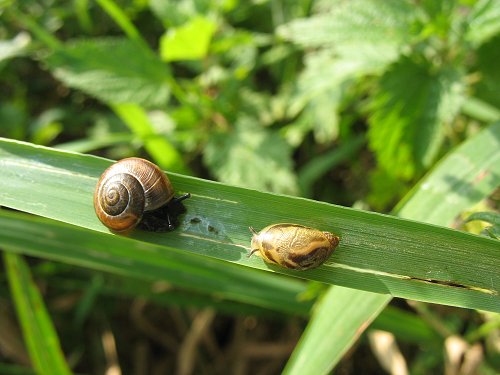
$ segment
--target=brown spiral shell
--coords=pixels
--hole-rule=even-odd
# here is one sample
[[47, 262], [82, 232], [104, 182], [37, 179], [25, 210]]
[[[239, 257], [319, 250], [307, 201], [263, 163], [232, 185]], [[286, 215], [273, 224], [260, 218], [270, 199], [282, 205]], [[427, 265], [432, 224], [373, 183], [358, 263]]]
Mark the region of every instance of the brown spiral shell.
[[168, 203], [174, 197], [174, 190], [167, 176], [154, 164], [144, 159], [138, 158], [127, 158], [119, 161], [109, 167], [101, 176], [97, 184], [94, 195], [94, 207], [99, 220], [111, 230], [117, 232], [123, 232], [133, 229], [141, 220], [144, 212], [154, 210]]

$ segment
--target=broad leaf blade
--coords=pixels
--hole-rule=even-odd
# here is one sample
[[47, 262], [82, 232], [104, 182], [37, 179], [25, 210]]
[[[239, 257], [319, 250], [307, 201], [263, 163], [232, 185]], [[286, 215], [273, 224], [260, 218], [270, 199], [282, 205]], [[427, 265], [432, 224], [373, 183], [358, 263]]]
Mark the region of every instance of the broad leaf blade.
[[355, 0], [351, 1], [335, 1], [327, 4], [326, 9], [319, 9], [319, 15], [300, 20], [296, 20], [278, 29], [279, 34], [292, 41], [303, 45], [308, 48], [329, 46], [335, 48], [352, 45], [356, 48], [373, 46], [370, 48], [390, 51], [398, 48], [408, 40], [411, 24], [414, 19], [414, 9], [410, 3], [406, 1], [391, 0], [382, 2], [367, 0]]
[[[170, 174], [172, 182], [179, 192], [192, 192], [192, 198], [186, 201], [187, 214], [182, 217], [180, 228], [174, 233], [157, 234], [137, 231], [132, 234], [129, 239], [180, 250], [193, 255], [202, 255], [256, 268], [378, 293], [388, 293], [400, 297], [465, 307], [496, 311], [500, 310], [498, 293], [500, 260], [499, 243], [493, 240], [449, 229], [303, 199], [270, 194], [221, 184], [195, 178]], [[0, 164], [4, 177], [0, 181], [0, 204], [110, 234], [95, 216], [92, 204], [92, 196], [98, 177], [111, 162], [89, 156], [74, 154], [3, 139], [0, 143]], [[250, 238], [249, 225], [259, 229], [271, 223], [288, 221], [303, 224], [334, 232], [341, 236], [341, 243], [330, 259], [319, 269], [298, 272], [268, 265], [256, 256], [247, 258]]]
[[[447, 181], [449, 176], [456, 176], [457, 184], [454, 189], [441, 191], [430, 199], [427, 192], [419, 190], [407, 200], [398, 213], [409, 218], [427, 219], [421, 214], [436, 211], [436, 213], [427, 218], [432, 222], [437, 223], [448, 224], [451, 217], [455, 216], [465, 208], [486, 197], [500, 182], [500, 161], [500, 150], [498, 137], [492, 136], [500, 131], [500, 123], [488, 128], [466, 142], [451, 154], [422, 181], [420, 185], [439, 186]], [[348, 292], [344, 288], [331, 287], [321, 303], [316, 307], [316, 311], [308, 325], [286, 368], [291, 373], [308, 373], [310, 368], [318, 370], [314, 373], [327, 373], [337, 364], [343, 354], [369, 325], [370, 320], [391, 300], [389, 296], [377, 296], [370, 293], [352, 290]], [[335, 335], [340, 327], [351, 325], [353, 312], [349, 309], [358, 304], [345, 297], [346, 293], [352, 295], [352, 300], [372, 301], [364, 306], [363, 311], [358, 310], [354, 312], [358, 324], [343, 332], [340, 342]], [[483, 182], [483, 187], [477, 192], [472, 184], [467, 182], [474, 180], [486, 170], [490, 170], [492, 165], [497, 167], [492, 172], [496, 177]], [[347, 299], [343, 309], [337, 310], [332, 323], [331, 305], [335, 306], [336, 301], [343, 298]], [[463, 196], [459, 204], [454, 204], [445, 198], [454, 191], [461, 192]], [[457, 160], [468, 160], [468, 170], [463, 170], [463, 163], [457, 163]], [[384, 321], [381, 314], [379, 321], [379, 328]], [[461, 171], [453, 169], [454, 164]]]
[[466, 219], [466, 222], [477, 220], [485, 221], [492, 224], [496, 225], [500, 225], [500, 214], [499, 214], [495, 212], [476, 212], [472, 214]]
[[208, 53], [211, 39], [216, 29], [216, 25], [212, 20], [200, 16], [196, 16], [191, 19], [185, 24], [179, 27], [169, 29], [162, 37], [160, 41], [160, 51], [162, 59], [166, 61], [191, 60], [199, 60], [205, 58]]
[[109, 103], [134, 103], [149, 106], [164, 105], [169, 97], [169, 88], [167, 83], [169, 78], [168, 68], [155, 56], [149, 50], [134, 42], [124, 39], [110, 39], [78, 40], [67, 44], [61, 49], [57, 50], [47, 57], [45, 61], [55, 76], [71, 88], [79, 89], [92, 96]]
[[450, 225], [455, 217], [464, 210], [488, 196], [494, 188], [498, 186], [500, 182], [500, 122], [497, 122], [468, 140], [440, 161], [430, 174], [422, 179], [396, 209], [399, 216], [441, 225]]
[[113, 236], [48, 220], [2, 210], [0, 214], [0, 245], [5, 246], [9, 251], [17, 252], [99, 270], [111, 272], [125, 276], [153, 281], [159, 280], [166, 281], [177, 287], [204, 293], [223, 300], [239, 301], [291, 314], [307, 314], [311, 305], [308, 301], [299, 302], [298, 295], [306, 291], [306, 285], [300, 281], [264, 273], [260, 271], [249, 269], [242, 273], [240, 267], [211, 258], [199, 256], [168, 246], [142, 242], [121, 236]]
[[376, 152], [378, 161], [385, 170], [397, 176], [407, 179], [412, 178], [417, 172], [429, 167], [435, 159], [444, 138], [443, 125], [451, 121], [460, 109], [463, 88], [462, 77], [459, 72], [445, 68], [436, 73], [431, 72], [431, 67], [425, 64], [419, 64], [408, 58], [404, 58], [392, 66], [381, 79], [380, 87], [373, 100], [373, 115], [370, 119], [369, 139], [371, 148]]
[[297, 183], [292, 171], [291, 149], [287, 143], [277, 134], [256, 126], [250, 119], [244, 119], [239, 121], [234, 130], [229, 134], [212, 134], [206, 147], [204, 155], [205, 162], [220, 181], [230, 184], [250, 187], [255, 189], [271, 191], [280, 193], [293, 194], [297, 193]]
[[70, 374], [71, 372], [64, 358], [57, 335], [47, 311], [39, 291], [31, 276], [29, 269], [27, 265], [21, 256], [10, 253], [5, 253], [4, 258], [8, 279], [25, 340], [34, 367], [39, 374]]
[[475, 68], [481, 73], [481, 80], [474, 86], [474, 91], [479, 98], [493, 105], [496, 110], [496, 121], [498, 118], [498, 108], [500, 108], [500, 97], [498, 83], [500, 80], [500, 65], [497, 63], [500, 59], [500, 34], [482, 45], [477, 51], [477, 65]]
[[[354, 343], [364, 330], [358, 327], [367, 327], [371, 322], [383, 309], [389, 301], [387, 296], [344, 288], [336, 287], [331, 287], [318, 304], [309, 324], [285, 368], [284, 374], [325, 374], [330, 371], [333, 363], [337, 363], [343, 355]], [[345, 334], [355, 332], [355, 335]], [[346, 317], [340, 320], [339, 317]], [[370, 311], [369, 315], [365, 311]]]

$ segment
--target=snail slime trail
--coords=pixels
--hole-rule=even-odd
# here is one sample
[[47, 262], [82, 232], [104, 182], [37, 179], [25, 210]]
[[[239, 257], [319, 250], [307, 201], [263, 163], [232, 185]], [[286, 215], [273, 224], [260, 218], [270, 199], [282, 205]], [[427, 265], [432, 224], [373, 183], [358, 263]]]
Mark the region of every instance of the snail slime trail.
[[266, 262], [287, 268], [297, 270], [303, 270], [315, 268], [321, 265], [333, 252], [339, 243], [340, 239], [337, 235], [316, 229], [296, 224], [282, 223], [284, 224], [272, 224], [257, 232], [251, 227], [249, 228], [253, 235], [251, 241], [251, 252], [249, 256], [257, 252]]
[[160, 232], [175, 230], [177, 216], [186, 211], [181, 201], [190, 197], [188, 193], [175, 198], [173, 186], [167, 176], [154, 164], [144, 159], [138, 158], [126, 158], [117, 162], [104, 171], [97, 184], [94, 195], [94, 206], [96, 214], [101, 222], [113, 232], [122, 233], [127, 233], [137, 227], [141, 229]]

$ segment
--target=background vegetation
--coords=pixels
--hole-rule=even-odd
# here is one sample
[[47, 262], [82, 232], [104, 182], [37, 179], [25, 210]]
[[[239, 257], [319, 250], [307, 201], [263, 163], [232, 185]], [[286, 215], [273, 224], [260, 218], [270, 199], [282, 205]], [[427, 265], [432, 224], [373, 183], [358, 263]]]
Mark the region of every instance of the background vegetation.
[[[315, 373], [402, 372], [405, 368], [414, 374], [500, 372], [500, 274], [499, 221], [497, 211], [500, 174], [500, 1], [492, 0], [398, 1], [287, 1], [189, 0], [175, 1], [0, 1], [0, 137], [0, 205], [45, 217], [35, 217], [0, 209], [0, 244], [4, 253], [0, 282], [0, 373], [43, 373], [225, 373]], [[194, 193], [178, 233], [155, 237], [141, 232], [129, 238], [112, 237], [96, 220], [88, 197], [108, 162], [82, 153], [117, 159], [133, 155], [148, 158], [170, 172], [177, 190]], [[313, 272], [301, 274], [266, 267], [261, 260], [244, 256], [250, 235], [247, 226], [259, 228], [277, 221], [301, 222], [339, 233], [344, 240], [332, 262]], [[482, 235], [476, 236], [368, 212], [385, 213]], [[310, 198], [342, 207], [268, 193]]]

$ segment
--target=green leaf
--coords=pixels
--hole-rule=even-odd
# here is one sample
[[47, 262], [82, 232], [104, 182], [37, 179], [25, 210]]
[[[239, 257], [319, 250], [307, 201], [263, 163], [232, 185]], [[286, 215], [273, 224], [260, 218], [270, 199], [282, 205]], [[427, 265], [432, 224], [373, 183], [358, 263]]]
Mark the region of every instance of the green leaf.
[[[485, 310], [500, 311], [500, 298], [498, 294], [500, 258], [499, 243], [491, 239], [454, 230], [304, 199], [255, 191], [176, 174], [168, 174], [178, 193], [191, 192], [192, 198], [185, 201], [187, 213], [180, 218], [180, 227], [174, 233], [150, 233], [137, 230], [126, 239], [132, 248], [147, 248], [135, 256], [150, 262], [167, 262], [172, 250], [185, 255], [184, 260], [199, 258], [200, 262], [213, 258], [238, 265], [230, 266], [244, 274], [250, 267], [306, 279], [405, 298]], [[0, 205], [55, 219], [106, 234], [94, 238], [88, 230], [85, 238], [89, 248], [99, 243], [103, 236], [113, 241], [120, 241], [120, 236], [113, 235], [97, 220], [91, 199], [100, 174], [111, 162], [91, 156], [75, 154], [4, 139], [0, 142], [0, 163], [3, 177], [0, 181]], [[341, 238], [340, 245], [328, 261], [317, 269], [299, 272], [266, 264], [256, 256], [248, 258], [250, 236], [248, 226], [260, 229], [272, 223], [287, 221], [312, 226], [337, 233]], [[0, 235], [0, 244], [6, 245], [13, 230]], [[101, 256], [108, 251], [104, 247]]]
[[479, 0], [474, 5], [468, 19], [468, 25], [467, 36], [468, 40], [477, 45], [481, 44], [500, 32], [500, 2], [497, 0]]
[[498, 225], [500, 225], [500, 214], [495, 212], [476, 212], [472, 214], [464, 221], [468, 222], [476, 220], [485, 221], [491, 224]]
[[468, 222], [478, 220], [487, 222], [493, 225], [486, 227], [482, 233], [489, 236], [494, 239], [500, 239], [500, 214], [495, 212], [477, 212], [470, 215], [464, 222]]
[[462, 112], [473, 118], [477, 119], [486, 123], [490, 123], [495, 121], [500, 120], [500, 110], [493, 106], [483, 101], [473, 97], [469, 97], [464, 103], [462, 108]]
[[[299, 301], [299, 295], [306, 290], [306, 285], [300, 281], [248, 269], [243, 272], [239, 266], [211, 258], [192, 254], [181, 249], [176, 245], [150, 243], [121, 236], [114, 236], [27, 215], [0, 210], [0, 245], [12, 252], [21, 253], [121, 275], [125, 277], [138, 278], [150, 281], [163, 281], [182, 289], [206, 294], [222, 301], [228, 300], [242, 302], [291, 314], [306, 315], [311, 307], [311, 301]], [[196, 229], [184, 229], [186, 246], [189, 241], [196, 249]], [[235, 254], [233, 245], [228, 247], [233, 248], [233, 254], [228, 254], [234, 259], [239, 257], [246, 258], [246, 249], [239, 248]], [[223, 244], [222, 239], [217, 242], [217, 236], [213, 236], [214, 244]], [[157, 239], [163, 237], [156, 235]]]
[[149, 0], [148, 4], [153, 14], [167, 26], [178, 26], [186, 23], [191, 19], [202, 14], [208, 14], [214, 11], [214, 7], [218, 7], [222, 5], [221, 2], [213, 3], [210, 1], [204, 0], [200, 1], [196, 0]]
[[494, 105], [497, 109], [500, 108], [500, 92], [498, 82], [500, 82], [500, 67], [498, 63], [500, 60], [500, 34], [482, 45], [477, 51], [477, 66], [475, 67], [480, 73], [481, 80], [475, 85], [474, 90], [476, 96]]
[[459, 110], [463, 99], [463, 88], [462, 75], [457, 71], [445, 68], [433, 73], [430, 66], [413, 61], [406, 57], [398, 62], [382, 77], [378, 91], [373, 99], [373, 114], [370, 120], [369, 141], [371, 147], [375, 152], [379, 163], [385, 170], [394, 175], [406, 179], [410, 179], [418, 172], [431, 166], [437, 155], [444, 138], [444, 125], [452, 120]]
[[377, 168], [368, 172], [368, 181], [370, 188], [369, 193], [366, 198], [366, 202], [376, 211], [382, 211], [387, 210], [388, 207], [393, 207], [396, 201], [400, 198], [407, 192], [408, 188], [403, 182], [391, 173], [381, 168]]
[[133, 133], [139, 136], [144, 143], [145, 148], [153, 158], [156, 163], [162, 168], [177, 172], [187, 173], [188, 169], [185, 164], [180, 154], [164, 134], [158, 134], [155, 129], [145, 110], [140, 106], [133, 104], [117, 104], [112, 106], [116, 114], [120, 117]]
[[15, 254], [5, 253], [4, 260], [12, 296], [14, 301], [26, 344], [28, 349], [33, 366], [39, 374], [70, 374], [71, 372], [64, 358], [57, 335], [38, 289], [32, 278], [28, 267], [22, 257]]
[[318, 142], [324, 143], [337, 139], [339, 118], [338, 109], [343, 95], [342, 84], [356, 75], [368, 72], [373, 66], [373, 61], [363, 60], [334, 58], [329, 52], [308, 53], [305, 60], [305, 68], [301, 73], [288, 110], [288, 116], [294, 116], [304, 109], [300, 123], [306, 123], [308, 127], [313, 129]]
[[442, 225], [450, 225], [458, 214], [488, 196], [494, 188], [500, 184], [500, 122], [497, 122], [469, 139], [448, 155], [442, 159], [429, 175], [422, 179], [399, 205], [396, 210], [400, 216]]
[[[350, 324], [353, 312], [349, 309], [351, 301], [346, 301], [346, 308], [338, 310], [332, 325], [326, 325], [325, 321], [331, 323], [330, 305], [346, 293], [343, 288], [331, 287], [318, 308], [317, 314], [312, 318], [300, 343], [292, 355], [291, 362], [287, 364], [287, 369], [291, 372], [307, 371], [304, 365], [295, 358], [310, 358], [308, 365], [314, 368], [319, 367], [326, 372], [331, 370], [338, 362], [345, 350], [352, 346], [352, 342], [367, 328], [369, 320], [390, 301], [390, 297], [375, 299], [375, 295], [360, 291], [351, 291], [353, 298], [372, 300], [372, 304], [366, 304], [362, 312], [358, 309], [355, 313], [359, 323], [350, 329], [342, 331], [342, 341], [339, 345], [337, 337], [337, 323], [340, 327]], [[457, 174], [457, 180], [475, 179], [482, 173], [484, 169], [489, 170], [491, 157], [493, 164], [499, 156], [500, 149], [495, 142], [484, 142], [485, 137], [491, 139], [491, 131], [495, 132], [498, 127], [492, 126], [469, 140], [455, 151], [451, 153], [441, 165], [431, 172], [421, 185], [429, 184], [433, 186], [438, 186], [447, 181], [454, 173], [447, 174], [444, 165], [450, 160], [456, 160], [450, 164], [462, 168], [466, 164], [470, 167], [463, 174]], [[459, 205], [445, 199], [451, 193], [446, 189], [438, 199], [426, 199], [425, 193], [412, 195], [398, 213], [404, 217], [425, 220], [430, 217], [423, 215], [435, 210], [437, 214], [430, 219], [433, 223], [447, 224], [450, 217], [454, 217], [463, 209], [464, 205], [471, 206], [486, 196], [500, 184], [500, 173], [494, 173], [495, 178], [489, 179], [481, 190], [479, 194], [469, 194], [469, 190], [464, 183], [456, 185], [456, 190], [465, 192], [464, 196]], [[327, 356], [318, 357], [316, 352], [320, 348], [332, 348]], [[387, 313], [377, 319], [379, 328], [387, 323]], [[487, 156], [476, 154], [475, 149], [482, 149]], [[427, 339], [434, 335], [424, 328], [421, 332], [427, 331]], [[457, 160], [466, 160], [468, 163], [458, 163]], [[409, 335], [406, 327], [404, 335]]]
[[[368, 327], [371, 322], [383, 309], [388, 302], [387, 296], [344, 288], [336, 287], [331, 287], [315, 308], [310, 323], [307, 327], [286, 366], [283, 374], [326, 374], [330, 372], [333, 364], [337, 363], [363, 332], [359, 327]], [[357, 332], [356, 335], [344, 334], [347, 332]], [[375, 304], [378, 309], [372, 309]], [[370, 313], [366, 314], [368, 308]]]
[[123, 143], [129, 144], [135, 142], [141, 142], [136, 135], [128, 133], [100, 134], [97, 136], [86, 138], [79, 139], [72, 141], [57, 144], [55, 147], [63, 150], [83, 153], [93, 151], [102, 148], [112, 146]]
[[129, 39], [140, 45], [141, 45], [145, 48], [148, 48], [147, 44], [142, 37], [139, 32], [120, 5], [119, 5], [113, 0], [95, 0], [103, 9], [115, 22], [125, 33]]
[[244, 119], [239, 121], [234, 129], [229, 133], [212, 134], [206, 147], [204, 155], [204, 161], [218, 180], [230, 184], [268, 191], [291, 194], [296, 194], [298, 189], [296, 179], [292, 172], [291, 149], [279, 135], [254, 124], [251, 119]]
[[485, 228], [485, 231], [488, 236], [494, 239], [499, 240], [500, 240], [500, 226], [498, 225], [495, 225]]
[[[373, 322], [370, 326], [370, 329], [382, 330], [393, 333], [397, 339], [403, 342], [410, 342], [419, 344], [438, 345], [443, 338], [424, 320], [418, 314], [412, 313], [402, 308], [398, 308], [388, 305]], [[376, 309], [378, 304], [373, 304], [368, 310]]]
[[299, 170], [298, 174], [299, 184], [304, 197], [310, 196], [314, 182], [329, 171], [334, 169], [338, 165], [349, 158], [353, 158], [366, 143], [365, 137], [362, 135], [349, 139], [338, 147], [331, 150], [322, 155], [316, 156], [307, 163]]
[[348, 2], [336, 2], [325, 9], [320, 9], [320, 14], [303, 20], [296, 20], [279, 28], [278, 33], [286, 39], [299, 44], [309, 51], [312, 45], [323, 49], [307, 53], [305, 61], [306, 65], [299, 78], [289, 111], [291, 116], [303, 110], [302, 119], [297, 125], [306, 123], [313, 129], [318, 142], [323, 143], [336, 139], [338, 132], [338, 108], [343, 96], [343, 84], [347, 81], [368, 74], [379, 74], [399, 57], [403, 46], [410, 40], [410, 27], [414, 17], [414, 12], [406, 1], [386, 1], [381, 3], [368, 0], [357, 0]]
[[56, 50], [44, 60], [55, 76], [68, 86], [83, 91], [87, 94], [109, 103], [132, 103], [149, 106], [165, 105], [169, 96], [169, 88], [167, 82], [170, 76], [168, 69], [162, 62], [147, 49], [135, 43], [125, 39], [107, 39], [79, 40], [66, 44], [64, 48]]
[[366, 49], [383, 54], [392, 55], [410, 40], [411, 25], [415, 18], [415, 6], [407, 1], [392, 0], [381, 2], [369, 0], [354, 0], [352, 1], [332, 1], [319, 10], [317, 15], [304, 19], [297, 20], [278, 28], [278, 33], [283, 37], [307, 48], [316, 47], [348, 48], [352, 50]]
[[13, 38], [8, 40], [0, 40], [0, 62], [22, 55], [26, 53], [26, 49], [30, 43], [31, 39], [27, 33], [20, 33]]
[[283, 282], [283, 289], [276, 286], [275, 293], [286, 293], [291, 300], [281, 300], [281, 304], [289, 307], [283, 308], [276, 304], [279, 310], [273, 310], [252, 304], [237, 302], [227, 299], [220, 293], [198, 293], [184, 285], [179, 287], [161, 280], [150, 281], [128, 275], [124, 276], [112, 274], [92, 269], [90, 278], [81, 276], [81, 274], [86, 275], [86, 271], [79, 272], [75, 267], [71, 267], [69, 273], [62, 275], [58, 274], [51, 277], [45, 277], [48, 283], [62, 292], [80, 292], [84, 289], [86, 301], [82, 298], [75, 313], [75, 322], [84, 322], [86, 314], [92, 311], [99, 296], [105, 295], [111, 298], [121, 297], [134, 298], [141, 298], [160, 306], [183, 308], [211, 308], [223, 314], [234, 315], [252, 315], [270, 317], [284, 316], [282, 314], [307, 315], [313, 301], [298, 301], [297, 296], [290, 293], [287, 287], [291, 284], [303, 284], [305, 283]]
[[200, 16], [196, 16], [180, 27], [170, 28], [162, 37], [160, 41], [160, 53], [163, 60], [168, 61], [191, 60], [197, 60], [205, 58], [207, 56], [211, 40], [216, 28], [216, 24], [211, 20], [205, 17]]

